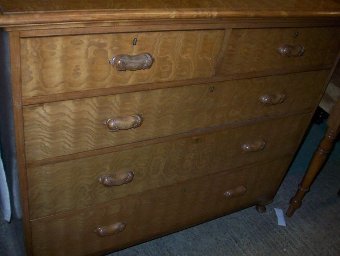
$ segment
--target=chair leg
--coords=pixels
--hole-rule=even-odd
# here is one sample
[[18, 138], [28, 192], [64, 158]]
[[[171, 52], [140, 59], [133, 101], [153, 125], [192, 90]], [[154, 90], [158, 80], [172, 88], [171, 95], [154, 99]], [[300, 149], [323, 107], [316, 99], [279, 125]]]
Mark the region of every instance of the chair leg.
[[331, 150], [336, 136], [336, 131], [330, 128], [329, 127], [326, 133], [312, 159], [310, 163], [306, 173], [294, 197], [292, 197], [290, 201], [290, 205], [286, 213], [287, 217], [291, 217], [297, 209], [301, 207], [302, 201], [305, 195], [309, 190], [312, 183], [319, 172], [322, 166], [326, 162], [327, 157]]
[[327, 122], [328, 128], [325, 135], [322, 140], [310, 163], [306, 173], [294, 197], [290, 201], [290, 205], [286, 213], [287, 217], [291, 217], [294, 213], [301, 205], [303, 199], [305, 195], [309, 190], [312, 183], [319, 172], [322, 166], [325, 162], [333, 146], [335, 140], [340, 131], [340, 100], [338, 100], [332, 109]]

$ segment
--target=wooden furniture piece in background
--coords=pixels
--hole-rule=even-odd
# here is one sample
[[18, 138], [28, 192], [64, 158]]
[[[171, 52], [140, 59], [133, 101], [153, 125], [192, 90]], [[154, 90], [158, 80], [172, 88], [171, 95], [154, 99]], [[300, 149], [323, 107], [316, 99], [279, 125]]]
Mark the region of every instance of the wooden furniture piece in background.
[[300, 0], [270, 1], [165, 1], [45, 1], [1, 0], [1, 58], [4, 62], [1, 68], [1, 92], [6, 100], [0, 103], [8, 120], [14, 122], [14, 133], [5, 139], [15, 138], [16, 157], [18, 161], [27, 251], [28, 255], [78, 255], [101, 254], [136, 244], [238, 210], [255, 205], [260, 213], [272, 201], [302, 139], [323, 93], [334, 64], [339, 47], [340, 5], [333, 1]]
[[310, 189], [311, 186], [317, 175], [320, 171], [332, 149], [335, 141], [340, 131], [340, 98], [335, 104], [332, 109], [329, 116], [327, 123], [328, 127], [326, 132], [318, 148], [315, 153], [303, 178], [295, 195], [291, 198], [289, 207], [286, 213], [287, 217], [291, 217], [297, 209], [301, 207], [302, 201], [305, 195]]
[[[310, 189], [310, 187], [324, 164], [333, 147], [334, 142], [337, 137], [339, 133], [340, 125], [340, 63], [338, 62], [332, 75], [331, 83], [329, 83], [325, 93], [319, 105], [321, 107], [320, 113], [326, 113], [324, 114], [319, 114], [316, 118], [318, 123], [321, 123], [323, 119], [328, 117], [328, 128], [323, 139], [322, 140], [311, 161], [303, 179], [302, 180], [296, 193], [294, 197], [292, 197], [290, 201], [290, 205], [286, 213], [287, 217], [291, 217], [297, 209], [301, 207], [302, 201], [305, 195]], [[340, 195], [340, 189], [337, 194]]]

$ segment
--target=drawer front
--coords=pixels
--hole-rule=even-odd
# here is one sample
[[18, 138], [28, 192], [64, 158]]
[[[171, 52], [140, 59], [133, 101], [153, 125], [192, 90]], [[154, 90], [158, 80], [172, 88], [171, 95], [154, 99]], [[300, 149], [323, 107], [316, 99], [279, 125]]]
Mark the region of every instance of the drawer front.
[[305, 115], [267, 121], [247, 126], [232, 128], [219, 132], [141, 147], [103, 155], [57, 163], [28, 169], [29, 194], [30, 202], [30, 218], [34, 219], [64, 211], [83, 208], [118, 198], [167, 185], [173, 184], [210, 173], [279, 157], [283, 155], [291, 155], [296, 149], [308, 124], [311, 115]]
[[[145, 83], [159, 82], [210, 77], [214, 75], [217, 56], [222, 46], [224, 35], [224, 30], [197, 30], [195, 31], [153, 32], [129, 33], [123, 33], [92, 35], [62, 36], [41, 38], [26, 38], [21, 40], [22, 67], [26, 67], [22, 70], [22, 91], [23, 97], [27, 97], [93, 89], [114, 87]], [[150, 53], [154, 60], [151, 68], [132, 71], [118, 71], [116, 67], [110, 64], [108, 60], [121, 55], [137, 56], [143, 53]]]
[[[319, 100], [324, 87], [324, 82], [327, 76], [327, 71], [321, 71], [272, 77], [224, 82], [214, 84], [190, 86], [122, 94], [116, 95], [65, 101], [24, 107], [24, 118], [26, 157], [29, 161], [36, 160], [117, 145], [185, 132], [200, 128], [219, 125], [229, 122], [245, 120], [267, 115], [272, 115], [302, 111], [311, 111]], [[114, 125], [112, 120], [120, 121], [121, 128], [141, 127], [113, 132]], [[141, 119], [134, 115], [141, 115]]]
[[[205, 177], [156, 190], [152, 190], [144, 193], [114, 201], [99, 207], [89, 208], [82, 212], [75, 212], [32, 221], [33, 250], [36, 255], [85, 255], [90, 253], [112, 249], [116, 249], [149, 239], [164, 233], [168, 233], [218, 216], [256, 203], [264, 198], [272, 199], [291, 159], [284, 159], [271, 162], [265, 164]], [[102, 234], [107, 232], [116, 234], [101, 237], [96, 233], [98, 227], [102, 228]], [[229, 196], [225, 196], [226, 191]]]
[[337, 28], [277, 28], [273, 29], [233, 29], [229, 41], [220, 70], [221, 74], [247, 73], [252, 72], [276, 70], [286, 68], [290, 70], [319, 66], [327, 66], [332, 65], [339, 49], [340, 30]]

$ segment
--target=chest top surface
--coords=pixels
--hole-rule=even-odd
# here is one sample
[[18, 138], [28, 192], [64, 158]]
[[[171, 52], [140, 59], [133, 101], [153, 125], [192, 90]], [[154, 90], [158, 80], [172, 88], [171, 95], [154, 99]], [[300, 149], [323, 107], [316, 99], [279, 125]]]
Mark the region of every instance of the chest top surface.
[[142, 0], [136, 1], [114, 0], [97, 0], [75, 1], [59, 0], [55, 1], [37, 0], [0, 0], [0, 26], [63, 22], [106, 20], [152, 19], [170, 19], [183, 18], [187, 19], [198, 18], [253, 18], [276, 17], [287, 18], [291, 17], [295, 18], [314, 17], [332, 18], [340, 16], [340, 2], [336, 0], [279, 0], [275, 1], [267, 0], [254, 1], [250, 0], [230, 0], [226, 1], [218, 0], [204, 0], [200, 1], [190, 0], [185, 1], [175, 0]]
[[5, 14], [16, 13], [38, 12], [43, 11], [54, 11], [91, 10], [108, 10], [112, 11], [125, 9], [128, 10], [151, 9], [188, 9], [192, 8], [199, 9], [215, 8], [219, 10], [225, 10], [239, 12], [243, 12], [248, 11], [252, 12], [271, 11], [279, 11], [283, 12], [287, 11], [294, 12], [340, 12], [340, 6], [339, 1], [333, 0], [275, 0], [277, 1], [265, 0], [256, 1], [248, 0], [229, 0], [225, 1], [221, 0], [200, 0], [202, 1], [188, 0], [184, 1], [178, 0], [142, 0], [136, 1], [114, 0], [94, 0], [78, 1], [58, 0], [54, 1], [44, 0], [1, 0], [0, 3], [2, 10]]

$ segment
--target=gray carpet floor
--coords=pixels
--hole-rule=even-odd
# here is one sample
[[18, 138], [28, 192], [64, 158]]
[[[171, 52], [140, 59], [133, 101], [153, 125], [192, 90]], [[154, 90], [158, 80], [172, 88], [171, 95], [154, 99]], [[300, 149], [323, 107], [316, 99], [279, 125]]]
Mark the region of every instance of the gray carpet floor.
[[[273, 203], [267, 207], [267, 212], [263, 214], [257, 213], [254, 207], [249, 208], [203, 224], [148, 242], [113, 253], [106, 256], [207, 256], [272, 255], [299, 255], [336, 256], [340, 255], [340, 197], [336, 194], [340, 187], [340, 146], [338, 142], [327, 163], [313, 185], [311, 190], [306, 196], [302, 206], [292, 218], [286, 218], [286, 227], [278, 226], [274, 208], [280, 208], [286, 211], [290, 197], [294, 194], [311, 157], [319, 142], [325, 129], [325, 125], [313, 125], [306, 139], [294, 161]], [[25, 254], [21, 248], [23, 242], [19, 229], [20, 222], [15, 220], [10, 224], [0, 221], [0, 256], [20, 256]]]

